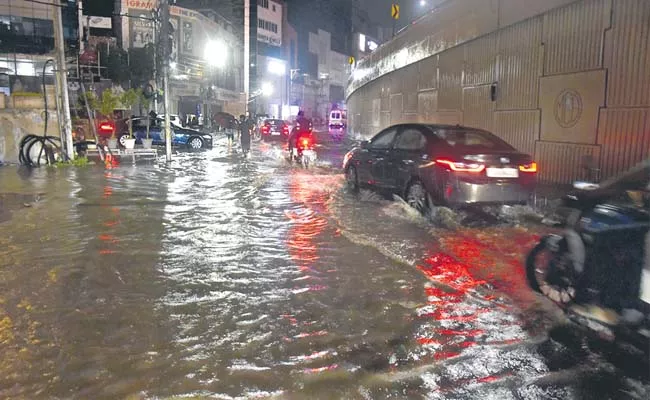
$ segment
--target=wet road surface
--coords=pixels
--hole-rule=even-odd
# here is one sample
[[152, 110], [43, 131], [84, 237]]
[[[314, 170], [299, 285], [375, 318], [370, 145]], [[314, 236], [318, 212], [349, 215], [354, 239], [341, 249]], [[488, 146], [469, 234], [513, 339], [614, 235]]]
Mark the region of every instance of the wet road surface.
[[161, 399], [180, 397], [210, 398], [363, 399], [648, 399], [647, 367], [622, 349], [610, 350], [563, 322], [554, 306], [527, 290], [521, 260], [545, 229], [527, 222], [525, 210], [509, 209], [504, 217], [480, 224], [463, 214], [441, 209], [431, 222], [396, 200], [390, 200], [371, 192], [347, 193], [339, 169], [350, 140], [320, 132], [319, 163], [308, 170], [288, 165], [278, 144], [258, 142], [248, 160], [219, 138], [210, 152], [177, 154], [172, 164], [125, 166], [108, 170], [99, 167], [22, 170], [0, 167], [0, 353], [0, 398]]

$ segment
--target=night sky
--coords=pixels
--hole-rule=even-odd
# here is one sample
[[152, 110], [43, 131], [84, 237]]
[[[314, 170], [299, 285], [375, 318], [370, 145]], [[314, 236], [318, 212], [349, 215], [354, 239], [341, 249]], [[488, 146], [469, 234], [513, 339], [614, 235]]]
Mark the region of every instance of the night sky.
[[[390, 15], [390, 10], [391, 4], [397, 0], [361, 0], [361, 6], [367, 10], [371, 19], [375, 22], [383, 26], [388, 27], [392, 27], [392, 21]], [[84, 8], [87, 14], [98, 16], [109, 16], [113, 13], [114, 0], [84, 0]], [[401, 3], [402, 16], [397, 26], [403, 26], [409, 23], [409, 21], [417, 16], [422, 10], [419, 4], [420, 0], [402, 0], [397, 2]], [[289, 0], [288, 3], [301, 3], [305, 4], [312, 3], [312, 5], [319, 3], [327, 4], [329, 0]], [[429, 3], [440, 3], [442, 0], [428, 0]], [[222, 0], [213, 0], [216, 1], [224, 1]]]

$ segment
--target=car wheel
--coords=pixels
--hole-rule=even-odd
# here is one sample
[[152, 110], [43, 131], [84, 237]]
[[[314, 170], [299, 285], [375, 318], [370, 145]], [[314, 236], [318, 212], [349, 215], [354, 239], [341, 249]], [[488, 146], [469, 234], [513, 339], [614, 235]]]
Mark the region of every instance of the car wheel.
[[412, 207], [418, 211], [423, 214], [429, 209], [430, 205], [430, 197], [423, 184], [419, 181], [413, 181], [409, 186], [407, 190], [406, 197], [406, 202]]
[[356, 167], [352, 166], [349, 166], [346, 171], [346, 182], [348, 186], [351, 190], [355, 192], [359, 190], [358, 174], [357, 173]]
[[125, 140], [129, 138], [129, 135], [127, 134], [123, 134], [118, 137], [118, 142], [121, 147], [126, 147], [125, 144]]
[[191, 137], [188, 142], [188, 148], [196, 150], [201, 149], [204, 147], [204, 143], [202, 139], [199, 137], [194, 136], [196, 137]]

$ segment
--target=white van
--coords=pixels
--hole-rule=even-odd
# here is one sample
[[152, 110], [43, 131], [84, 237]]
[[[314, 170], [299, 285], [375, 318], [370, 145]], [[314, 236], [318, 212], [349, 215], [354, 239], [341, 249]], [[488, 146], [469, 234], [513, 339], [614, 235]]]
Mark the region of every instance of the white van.
[[344, 110], [333, 110], [330, 112], [329, 121], [329, 127], [332, 128], [342, 128], [346, 127], [347, 123], [347, 118], [346, 111]]

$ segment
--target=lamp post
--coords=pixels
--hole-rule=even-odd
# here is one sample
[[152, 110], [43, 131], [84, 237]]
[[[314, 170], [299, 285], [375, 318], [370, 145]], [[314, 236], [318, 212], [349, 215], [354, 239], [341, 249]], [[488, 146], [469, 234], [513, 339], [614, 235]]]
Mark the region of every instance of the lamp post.
[[[204, 58], [210, 69], [211, 74], [218, 70], [224, 69], [228, 61], [227, 57], [228, 53], [228, 49], [224, 41], [219, 39], [215, 39], [207, 41], [204, 51]], [[208, 128], [212, 128], [211, 115], [211, 108], [208, 102], [208, 97], [210, 90], [206, 91], [205, 114], [204, 123]], [[212, 87], [212, 82], [208, 81], [208, 87]], [[216, 74], [211, 77], [215, 80]]]
[[295, 75], [301, 70], [299, 69], [291, 69], [290, 72], [290, 85], [288, 99], [287, 104], [288, 102], [289, 109], [291, 109], [291, 97], [293, 94], [293, 82], [295, 78]]
[[284, 84], [280, 84], [280, 100], [278, 118], [283, 118], [283, 105], [284, 99], [283, 92], [287, 89], [282, 87], [286, 85], [286, 67], [284, 61], [281, 60], [271, 59], [268, 64], [267, 68], [269, 73], [276, 76], [280, 79], [284, 78], [285, 82], [281, 82]]

